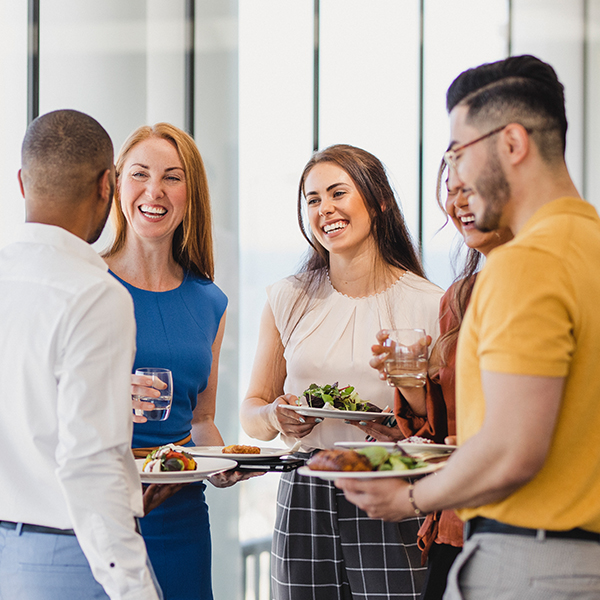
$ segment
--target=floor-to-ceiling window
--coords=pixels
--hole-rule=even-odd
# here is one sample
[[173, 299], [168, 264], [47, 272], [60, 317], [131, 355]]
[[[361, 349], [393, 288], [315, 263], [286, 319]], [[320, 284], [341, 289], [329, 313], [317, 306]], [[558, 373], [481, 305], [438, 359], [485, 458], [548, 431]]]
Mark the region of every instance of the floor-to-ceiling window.
[[[454, 77], [465, 68], [513, 54], [532, 53], [552, 63], [566, 87], [569, 123], [567, 162], [578, 186], [590, 201], [600, 207], [600, 176], [594, 167], [600, 155], [600, 69], [600, 0], [342, 0], [105, 0], [95, 3], [72, 0], [0, 2], [0, 174], [5, 185], [1, 196], [0, 245], [8, 243], [25, 215], [16, 180], [20, 143], [31, 111], [70, 107], [89, 112], [107, 128], [118, 148], [129, 132], [141, 124], [167, 120], [192, 132], [206, 161], [215, 212], [217, 281], [231, 298], [221, 369], [217, 422], [228, 444], [244, 438], [237, 421], [238, 404], [248, 383], [266, 285], [296, 270], [306, 246], [298, 230], [295, 211], [298, 176], [313, 150], [334, 143], [352, 143], [373, 152], [385, 162], [413, 236], [421, 245], [428, 276], [444, 288], [453, 280], [450, 253], [455, 237], [435, 202], [435, 176], [449, 137], [444, 92]], [[240, 598], [239, 541], [271, 534], [277, 475], [269, 474], [227, 490], [209, 490], [214, 540], [216, 598]], [[97, 246], [105, 245], [109, 230]]]

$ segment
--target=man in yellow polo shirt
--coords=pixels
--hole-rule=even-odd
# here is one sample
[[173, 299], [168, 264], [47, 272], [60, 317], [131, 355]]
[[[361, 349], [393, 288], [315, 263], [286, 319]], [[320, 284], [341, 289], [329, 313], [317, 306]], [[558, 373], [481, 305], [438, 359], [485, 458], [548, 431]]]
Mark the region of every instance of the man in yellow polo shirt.
[[375, 481], [339, 480], [348, 498], [373, 516], [389, 520], [454, 507], [466, 522], [464, 549], [452, 568], [445, 598], [543, 600], [600, 598], [600, 306], [600, 220], [595, 208], [580, 198], [564, 162], [566, 122], [563, 87], [550, 66], [531, 56], [519, 56], [462, 72], [447, 91], [447, 106], [450, 113], [452, 140], [445, 159], [458, 175], [479, 229], [487, 232], [507, 225], [515, 235], [514, 240], [492, 251], [478, 279], [460, 334], [457, 357], [457, 422], [459, 447], [443, 470], [410, 486], [400, 479]]

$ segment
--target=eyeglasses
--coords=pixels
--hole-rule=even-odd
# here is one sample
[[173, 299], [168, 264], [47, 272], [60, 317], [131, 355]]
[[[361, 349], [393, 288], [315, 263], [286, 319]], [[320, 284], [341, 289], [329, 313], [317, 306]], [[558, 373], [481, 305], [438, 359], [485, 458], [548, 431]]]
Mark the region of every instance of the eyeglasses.
[[495, 129], [487, 133], [476, 139], [452, 149], [449, 150], [444, 153], [444, 159], [445, 163], [455, 169], [458, 158], [457, 154], [468, 147], [473, 145], [501, 131], [506, 128], [509, 124], [506, 124]]

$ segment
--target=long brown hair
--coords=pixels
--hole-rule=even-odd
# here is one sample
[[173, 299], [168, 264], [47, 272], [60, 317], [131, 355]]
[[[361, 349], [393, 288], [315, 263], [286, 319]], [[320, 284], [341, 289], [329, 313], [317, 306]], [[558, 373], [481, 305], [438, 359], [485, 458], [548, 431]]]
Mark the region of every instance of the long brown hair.
[[387, 264], [425, 277], [422, 264], [403, 217], [385, 169], [380, 160], [368, 152], [353, 146], [340, 144], [331, 146], [314, 154], [304, 168], [299, 183], [297, 203], [297, 212], [300, 229], [311, 248], [303, 269], [309, 271], [329, 267], [329, 253], [305, 227], [302, 208], [303, 204], [305, 180], [312, 168], [323, 161], [333, 163], [341, 168], [349, 175], [365, 203], [371, 219], [371, 233], [375, 241], [379, 256]]
[[[475, 274], [480, 270], [483, 259], [483, 254], [473, 248], [469, 248], [462, 270], [455, 279], [451, 287], [452, 292], [449, 299], [448, 308], [451, 314], [452, 327], [438, 338], [431, 352], [430, 361], [430, 376], [435, 377], [440, 367], [446, 366], [452, 348], [456, 346], [458, 336], [475, 283]], [[443, 159], [438, 170], [436, 186], [436, 197], [438, 204], [446, 215], [446, 225], [449, 219], [442, 198], [442, 190], [445, 181], [444, 176], [447, 165]]]
[[[327, 280], [329, 264], [329, 253], [314, 237], [309, 227], [305, 226], [303, 213], [304, 185], [309, 172], [318, 164], [324, 162], [333, 163], [343, 169], [350, 177], [364, 201], [371, 220], [371, 231], [377, 251], [373, 271], [375, 279], [382, 268], [389, 269], [393, 267], [412, 272], [421, 277], [425, 277], [419, 254], [407, 228], [394, 192], [384, 167], [380, 160], [368, 152], [353, 146], [340, 144], [331, 146], [314, 154], [304, 168], [299, 183], [297, 201], [297, 212], [300, 229], [310, 247], [304, 262], [296, 275], [299, 293], [288, 314], [287, 322], [282, 333], [282, 340], [285, 345], [301, 319], [310, 309], [312, 302], [320, 296], [321, 287]], [[389, 306], [390, 318], [393, 322], [393, 307]]]
[[207, 178], [203, 160], [193, 139], [186, 133], [170, 123], [158, 123], [153, 126], [142, 126], [135, 130], [122, 145], [117, 158], [116, 167], [117, 183], [114, 196], [111, 217], [115, 231], [115, 238], [111, 246], [102, 254], [106, 257], [116, 254], [124, 247], [127, 231], [127, 222], [121, 207], [120, 196], [120, 179], [126, 159], [132, 148], [142, 141], [154, 137], [163, 139], [173, 144], [183, 165], [186, 179], [187, 198], [185, 214], [182, 222], [174, 232], [172, 250], [174, 259], [186, 270], [213, 281], [214, 277], [214, 265], [211, 206]]

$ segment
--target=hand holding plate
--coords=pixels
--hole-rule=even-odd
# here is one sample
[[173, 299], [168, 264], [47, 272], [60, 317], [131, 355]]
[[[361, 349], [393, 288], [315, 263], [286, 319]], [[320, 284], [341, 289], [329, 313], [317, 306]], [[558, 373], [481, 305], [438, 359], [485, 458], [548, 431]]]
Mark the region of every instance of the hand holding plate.
[[190, 484], [184, 483], [177, 484], [151, 484], [146, 487], [143, 494], [143, 499], [144, 515], [146, 515], [155, 508], [179, 491], [184, 487]]
[[212, 485], [218, 488], [225, 488], [230, 487], [241, 481], [247, 480], [253, 477], [264, 475], [266, 471], [240, 471], [236, 469], [219, 473], [208, 478], [208, 479]]
[[399, 478], [390, 478], [386, 479], [371, 479], [367, 480], [353, 479], [339, 479], [335, 481], [335, 486], [344, 491], [347, 500], [365, 511], [370, 518], [381, 519], [388, 521], [396, 522], [415, 515], [414, 509], [408, 500], [407, 490], [409, 483]]
[[318, 423], [317, 419], [312, 417], [305, 417], [296, 413], [296, 412], [285, 408], [285, 406], [297, 406], [298, 397], [292, 394], [285, 394], [277, 398], [270, 406], [270, 410], [271, 422], [276, 429], [285, 435], [291, 437], [298, 439], [302, 438], [309, 434]]

